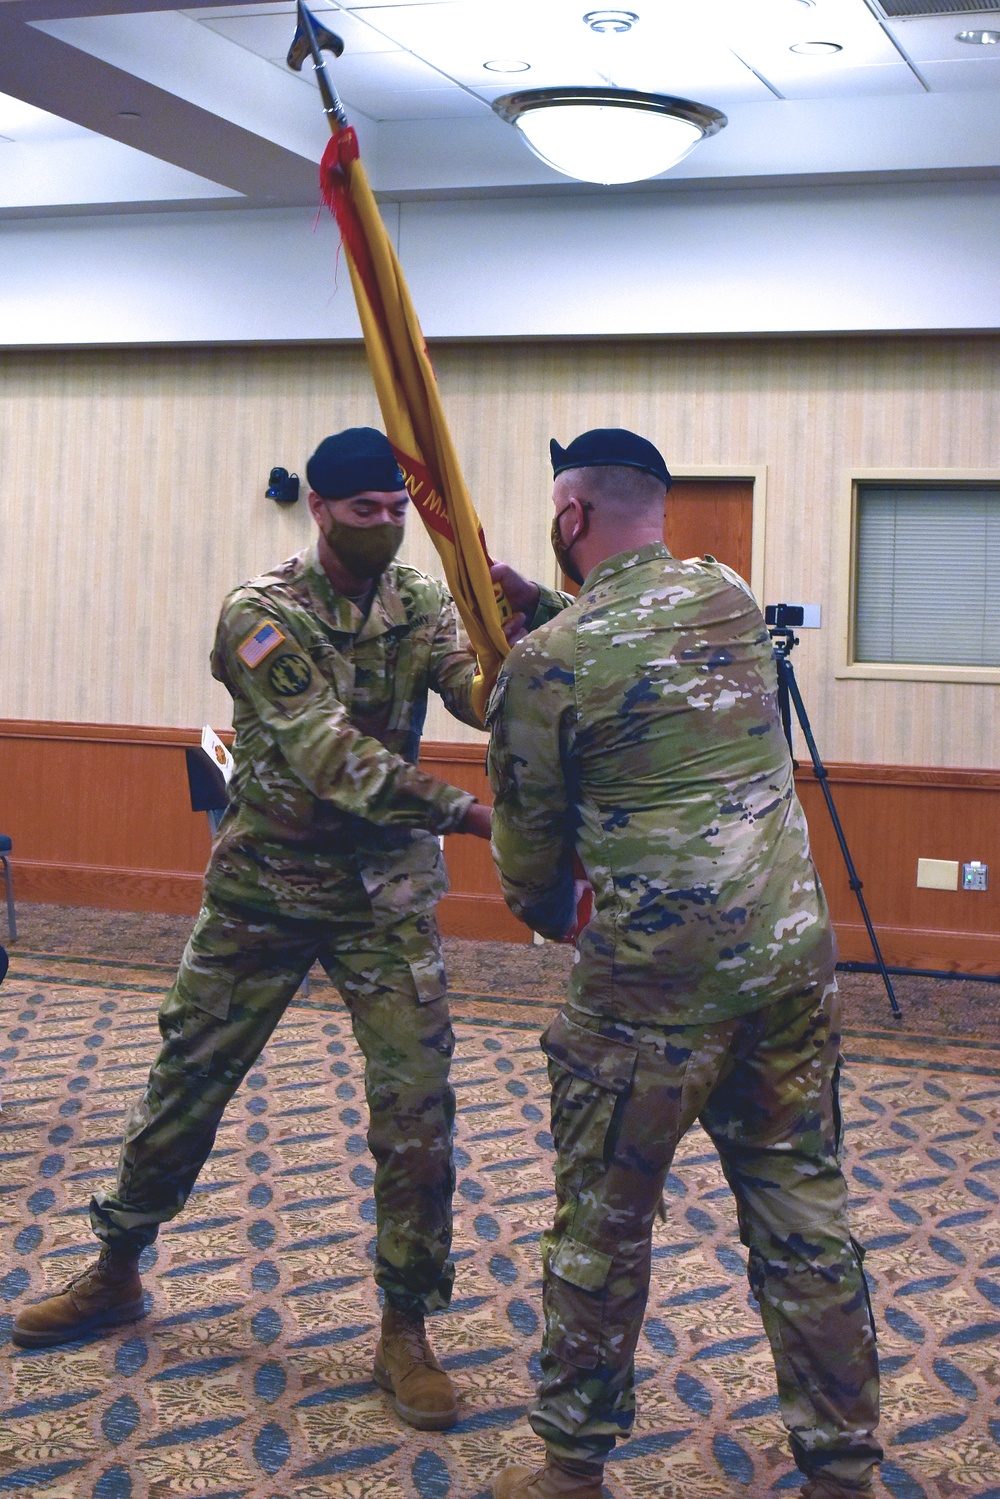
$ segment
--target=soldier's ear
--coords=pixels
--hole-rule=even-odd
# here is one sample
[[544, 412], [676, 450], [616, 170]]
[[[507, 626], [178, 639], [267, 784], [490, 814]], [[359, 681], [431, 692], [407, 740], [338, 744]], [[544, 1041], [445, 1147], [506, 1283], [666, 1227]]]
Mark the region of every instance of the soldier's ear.
[[310, 488], [307, 498], [307, 502], [310, 513], [318, 525], [323, 520], [325, 501], [320, 495]]

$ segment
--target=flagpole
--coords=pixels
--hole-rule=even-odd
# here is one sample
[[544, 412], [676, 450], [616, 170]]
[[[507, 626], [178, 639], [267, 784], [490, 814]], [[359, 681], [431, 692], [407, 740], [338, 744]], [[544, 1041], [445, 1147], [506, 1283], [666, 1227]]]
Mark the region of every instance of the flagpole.
[[298, 71], [302, 68], [301, 41], [305, 37], [313, 61], [316, 77], [331, 135], [348, 126], [349, 120], [341, 100], [329, 77], [323, 55], [323, 45], [328, 45], [337, 57], [343, 52], [343, 44], [340, 38], [322, 28], [323, 41], [318, 37], [316, 22], [302, 0], [298, 0], [298, 30], [288, 56], [288, 65]]
[[509, 648], [502, 627], [513, 611], [492, 577], [483, 531], [464, 482], [423, 337], [399, 262], [360, 160], [356, 135], [326, 70], [323, 51], [341, 56], [344, 42], [316, 20], [302, 0], [297, 0], [298, 24], [287, 62], [297, 72], [311, 56], [331, 135], [320, 169], [322, 198], [336, 217], [349, 267], [368, 358], [386, 430], [411, 497], [442, 560], [447, 582], [480, 664], [472, 688], [472, 709], [482, 721], [490, 690]]

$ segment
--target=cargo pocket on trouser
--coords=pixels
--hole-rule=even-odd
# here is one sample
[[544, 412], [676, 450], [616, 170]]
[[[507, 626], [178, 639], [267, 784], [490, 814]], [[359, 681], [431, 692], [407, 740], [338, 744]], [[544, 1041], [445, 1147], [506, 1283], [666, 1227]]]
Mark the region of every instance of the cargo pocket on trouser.
[[186, 953], [177, 978], [161, 1006], [159, 1024], [165, 1045], [154, 1067], [154, 1076], [161, 1066], [170, 1073], [181, 1072], [189, 1076], [203, 1077], [208, 1074], [223, 1028], [228, 1018], [237, 979], [232, 970], [200, 961], [191, 964]]
[[[592, 1369], [612, 1358], [604, 1336], [608, 1280], [613, 1264], [613, 1253], [574, 1235], [575, 1220], [585, 1218], [593, 1226], [606, 1220], [601, 1208], [616, 1112], [632, 1083], [638, 1047], [591, 1032], [560, 1013], [542, 1038], [552, 1086], [552, 1128], [557, 1154], [556, 1169], [558, 1202], [555, 1226], [544, 1242], [546, 1269], [546, 1349], [552, 1356], [578, 1369]], [[581, 1197], [586, 1196], [586, 1213], [581, 1212]]]
[[[435, 918], [430, 913], [426, 919], [427, 927], [425, 931], [418, 931], [408, 939], [407, 959], [416, 991], [418, 1003], [424, 1005], [440, 999], [447, 993], [447, 976]], [[424, 923], [418, 922], [418, 927]]]
[[594, 1369], [601, 1361], [606, 1299], [605, 1291], [613, 1257], [565, 1235], [548, 1255], [549, 1282], [546, 1298], [546, 1351], [562, 1362], [579, 1369]]

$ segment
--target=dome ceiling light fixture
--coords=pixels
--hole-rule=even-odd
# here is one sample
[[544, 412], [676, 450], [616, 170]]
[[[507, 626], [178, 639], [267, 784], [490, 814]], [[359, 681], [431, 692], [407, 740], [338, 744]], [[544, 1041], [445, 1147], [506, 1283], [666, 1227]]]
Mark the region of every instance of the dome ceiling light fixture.
[[606, 185], [639, 181], [658, 176], [687, 156], [702, 140], [719, 132], [727, 123], [727, 116], [714, 108], [682, 98], [609, 87], [557, 87], [507, 94], [495, 100], [492, 107], [499, 117], [517, 128], [534, 154], [566, 177]]
[[971, 45], [983, 45], [987, 46], [1000, 44], [1000, 30], [965, 30], [956, 34], [956, 41]]
[[515, 74], [529, 71], [531, 66], [528, 62], [520, 60], [495, 59], [483, 62], [483, 69], [500, 74]]

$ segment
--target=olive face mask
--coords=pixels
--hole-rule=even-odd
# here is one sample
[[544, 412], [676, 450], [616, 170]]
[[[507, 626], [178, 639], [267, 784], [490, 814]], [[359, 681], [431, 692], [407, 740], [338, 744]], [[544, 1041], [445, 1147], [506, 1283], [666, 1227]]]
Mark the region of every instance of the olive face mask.
[[369, 527], [350, 526], [328, 514], [323, 534], [332, 551], [354, 577], [366, 579], [374, 578], [381, 574], [397, 553], [404, 535], [404, 526], [385, 523]]

